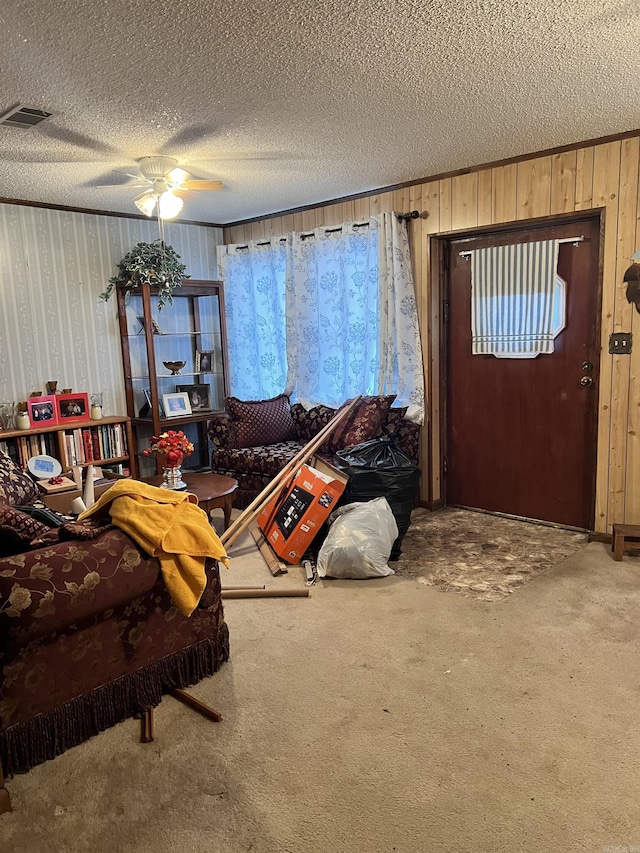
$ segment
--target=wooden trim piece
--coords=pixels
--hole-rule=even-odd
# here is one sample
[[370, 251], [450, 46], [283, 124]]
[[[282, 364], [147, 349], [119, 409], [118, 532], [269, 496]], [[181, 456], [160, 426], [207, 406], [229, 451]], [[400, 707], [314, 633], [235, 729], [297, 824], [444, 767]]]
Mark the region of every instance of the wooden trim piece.
[[612, 540], [612, 535], [610, 534], [597, 532], [593, 530], [588, 532], [588, 542], [596, 541], [611, 545]]
[[[21, 206], [32, 207], [78, 213], [90, 215], [96, 215], [147, 221], [151, 218], [141, 214], [130, 214], [122, 212], [83, 208], [71, 206], [18, 199], [4, 198], [0, 198], [0, 204], [8, 204]], [[228, 226], [222, 224], [190, 220], [181, 220], [177, 221], [172, 221], [172, 224], [196, 225], [206, 227], [217, 228], [221, 230]]]
[[605, 533], [612, 521], [617, 518], [620, 496], [615, 494], [614, 482], [619, 482], [612, 471], [613, 462], [611, 449], [618, 438], [617, 425], [613, 419], [614, 382], [613, 363], [614, 357], [608, 353], [608, 341], [610, 333], [614, 331], [618, 214], [621, 150], [620, 143], [613, 143], [595, 148], [593, 167], [593, 204], [605, 210], [602, 217], [603, 237], [601, 242], [602, 256], [601, 358], [599, 382], [598, 445], [597, 449], [595, 529]]
[[283, 588], [281, 589], [273, 589], [231, 590], [227, 591], [223, 589], [221, 595], [223, 599], [269, 598], [282, 597], [309, 597], [309, 588]]
[[302, 213], [304, 211], [380, 195], [384, 193], [397, 191], [418, 184], [422, 184], [468, 174], [486, 169], [497, 169], [501, 167], [515, 165], [522, 162], [539, 158], [550, 157], [563, 153], [630, 138], [640, 136], [640, 128], [606, 136], [584, 140], [539, 151], [527, 153], [434, 175], [430, 175], [393, 185], [380, 187], [365, 192], [339, 197], [308, 205], [274, 212], [241, 220], [233, 221], [217, 227], [221, 227], [225, 229], [245, 225], [252, 222], [282, 216]]
[[[272, 576], [276, 576], [289, 572], [285, 564], [280, 560], [271, 547], [268, 541], [261, 530], [256, 527], [252, 527], [250, 532], [268, 566]], [[233, 589], [230, 587], [225, 587], [225, 589]]]
[[425, 501], [420, 500], [415, 503], [419, 507], [427, 509], [432, 512], [442, 509], [444, 506], [443, 500]]
[[481, 226], [471, 229], [441, 231], [434, 235], [434, 239], [474, 239], [488, 235], [507, 235], [511, 232], [526, 229], [542, 228], [570, 223], [578, 223], [583, 220], [593, 219], [596, 215], [601, 213], [605, 209], [604, 205], [597, 205], [589, 209], [575, 211], [563, 214], [539, 216], [525, 219], [518, 219], [504, 222], [496, 220], [492, 225]]
[[443, 500], [444, 483], [443, 468], [444, 449], [442, 442], [446, 434], [444, 418], [445, 410], [443, 393], [446, 389], [444, 371], [446, 348], [446, 328], [442, 314], [446, 290], [445, 283], [445, 273], [446, 269], [444, 257], [446, 245], [443, 240], [433, 236], [431, 243], [430, 271], [431, 275], [430, 356], [430, 411], [428, 444], [430, 481], [427, 495], [422, 495], [430, 502]]

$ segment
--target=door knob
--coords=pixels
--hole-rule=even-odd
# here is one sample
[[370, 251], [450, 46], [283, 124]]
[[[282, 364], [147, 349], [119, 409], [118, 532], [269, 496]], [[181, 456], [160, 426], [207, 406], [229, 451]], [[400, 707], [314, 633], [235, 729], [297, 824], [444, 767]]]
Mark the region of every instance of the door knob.
[[583, 376], [580, 380], [580, 385], [584, 387], [592, 386], [593, 384], [593, 380], [591, 377], [587, 376]]
[[589, 361], [584, 361], [581, 366], [582, 370], [586, 373], [592, 372], [593, 368], [593, 364]]

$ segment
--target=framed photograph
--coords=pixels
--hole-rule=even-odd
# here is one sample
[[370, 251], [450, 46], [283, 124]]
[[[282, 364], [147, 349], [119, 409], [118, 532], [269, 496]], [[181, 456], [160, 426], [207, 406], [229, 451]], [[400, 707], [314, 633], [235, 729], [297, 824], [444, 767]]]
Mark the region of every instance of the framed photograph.
[[193, 414], [189, 399], [189, 395], [183, 392], [181, 393], [163, 394], [163, 400], [165, 415], [163, 417], [170, 418]]
[[192, 411], [192, 413], [211, 411], [211, 398], [209, 385], [203, 384], [195, 384], [193, 385], [176, 385], [176, 391], [185, 393], [188, 395]]
[[90, 420], [90, 413], [89, 402], [87, 393], [58, 394], [54, 396], [58, 424], [76, 421], [86, 421]]
[[[145, 399], [145, 403], [141, 407], [137, 417], [143, 418], [151, 416], [152, 406], [152, 398], [150, 389], [143, 389]], [[159, 401], [158, 406], [160, 417], [164, 417], [164, 412], [162, 404]]]
[[214, 351], [196, 351], [195, 368], [195, 373], [209, 373], [213, 372], [214, 366]]
[[[162, 332], [158, 324], [154, 318], [151, 318], [152, 332], [155, 335], [161, 335]], [[144, 315], [136, 315], [137, 318], [141, 326], [141, 331], [143, 331], [145, 323], [144, 320]]]
[[58, 422], [58, 417], [56, 405], [56, 396], [53, 395], [49, 396], [30, 397], [27, 402], [29, 416], [32, 427], [36, 427], [41, 424], [48, 425], [56, 425]]

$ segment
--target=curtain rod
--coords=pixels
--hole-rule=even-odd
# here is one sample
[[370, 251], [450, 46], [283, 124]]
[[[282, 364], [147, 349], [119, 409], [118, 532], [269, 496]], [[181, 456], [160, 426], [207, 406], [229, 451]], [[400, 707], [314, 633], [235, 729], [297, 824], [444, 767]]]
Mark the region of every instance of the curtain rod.
[[[560, 244], [571, 243], [575, 246], [584, 241], [585, 237], [582, 235], [574, 237], [564, 238], [556, 240]], [[470, 257], [474, 250], [466, 250], [458, 252], [461, 257]]]
[[[421, 214], [417, 209], [404, 214], [397, 214], [400, 221], [420, 218]], [[336, 233], [342, 231], [342, 225], [334, 228], [328, 228], [324, 229], [324, 234]], [[360, 227], [365, 227], [369, 225], [369, 221], [354, 224], [352, 227], [357, 230]], [[300, 234], [301, 240], [314, 236], [314, 232], [310, 232]], [[255, 243], [258, 247], [272, 244], [270, 240]], [[241, 251], [249, 249], [248, 245], [236, 246], [236, 251]], [[279, 238], [279, 242], [286, 241], [287, 237]]]
[[415, 219], [420, 218], [421, 215], [418, 210], [413, 210], [408, 213], [404, 214], [397, 214], [399, 220], [403, 221], [407, 221], [411, 219]]
[[[329, 234], [334, 233], [341, 232], [343, 229], [342, 225], [332, 228], [327, 228], [323, 229], [325, 234]], [[352, 228], [357, 231], [360, 228], [369, 226], [370, 222], [366, 220], [365, 222], [353, 223]], [[315, 232], [310, 232], [306, 233], [300, 233], [300, 239], [303, 240], [307, 238], [315, 236]]]

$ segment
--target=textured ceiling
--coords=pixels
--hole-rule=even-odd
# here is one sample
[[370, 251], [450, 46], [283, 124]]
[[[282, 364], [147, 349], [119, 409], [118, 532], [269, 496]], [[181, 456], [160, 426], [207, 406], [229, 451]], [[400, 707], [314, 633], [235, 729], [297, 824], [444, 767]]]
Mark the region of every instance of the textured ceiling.
[[173, 156], [197, 177], [223, 180], [225, 190], [191, 195], [180, 218], [222, 224], [640, 127], [640, 7], [637, 0], [420, 0], [354, 0], [281, 0], [223, 3], [188, 0], [56, 0], [3, 0], [0, 11], [2, 29], [0, 113], [19, 103], [53, 112], [54, 117], [29, 131], [0, 126], [0, 197], [136, 214], [132, 200], [139, 189], [96, 186], [126, 179], [110, 170], [135, 171], [137, 158], [162, 153]]

